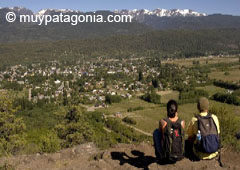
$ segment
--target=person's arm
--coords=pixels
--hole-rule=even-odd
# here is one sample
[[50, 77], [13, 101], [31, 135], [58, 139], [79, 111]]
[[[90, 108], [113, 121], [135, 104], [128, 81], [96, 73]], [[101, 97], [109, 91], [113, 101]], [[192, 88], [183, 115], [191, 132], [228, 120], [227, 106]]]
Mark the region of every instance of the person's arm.
[[163, 136], [164, 133], [164, 128], [166, 127], [167, 123], [167, 122], [162, 119], [159, 121], [159, 129], [162, 135], [162, 141], [164, 137], [164, 134]]
[[220, 134], [220, 127], [218, 117], [216, 115], [212, 115], [214, 121], [217, 127], [218, 134]]
[[181, 123], [183, 130], [185, 127], [185, 121], [183, 120], [182, 119]]
[[162, 119], [159, 121], [159, 130], [161, 131], [166, 127], [167, 123], [167, 122]]

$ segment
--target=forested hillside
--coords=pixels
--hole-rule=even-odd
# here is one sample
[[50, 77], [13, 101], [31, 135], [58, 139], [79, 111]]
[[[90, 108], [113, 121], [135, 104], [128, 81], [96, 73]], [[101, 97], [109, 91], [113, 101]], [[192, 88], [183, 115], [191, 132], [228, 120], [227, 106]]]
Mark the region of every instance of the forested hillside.
[[1, 64], [7, 64], [15, 62], [25, 62], [50, 60], [59, 59], [72, 59], [88, 57], [128, 57], [132, 56], [155, 57], [171, 57], [176, 58], [204, 56], [205, 55], [232, 54], [236, 54], [240, 52], [240, 29], [224, 29], [222, 30], [208, 30], [194, 31], [186, 30], [156, 31], [147, 33], [140, 35], [117, 35], [109, 37], [101, 38], [66, 40], [51, 42], [32, 42], [10, 43], [0, 44], [0, 58]]

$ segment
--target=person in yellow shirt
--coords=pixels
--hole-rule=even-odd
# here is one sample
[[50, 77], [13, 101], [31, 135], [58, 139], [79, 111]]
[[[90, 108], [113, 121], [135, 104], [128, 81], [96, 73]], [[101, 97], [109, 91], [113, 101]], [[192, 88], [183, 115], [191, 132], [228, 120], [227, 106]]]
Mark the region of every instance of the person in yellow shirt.
[[[200, 116], [205, 117], [209, 115], [208, 111], [209, 109], [209, 102], [207, 98], [203, 97], [201, 97], [198, 101], [197, 105], [199, 112], [195, 117], [193, 117], [189, 124], [187, 128], [188, 142], [188, 143], [192, 148], [193, 146], [192, 150], [195, 156], [199, 159], [207, 160], [208, 159], [212, 159], [218, 156], [218, 151], [211, 153], [202, 152], [198, 150], [196, 146], [197, 142], [197, 135], [200, 131], [199, 132], [198, 119], [197, 117]], [[215, 129], [217, 130], [218, 136], [220, 133], [220, 128], [218, 119], [216, 115], [212, 114], [211, 115], [211, 116], [213, 120], [216, 127]]]

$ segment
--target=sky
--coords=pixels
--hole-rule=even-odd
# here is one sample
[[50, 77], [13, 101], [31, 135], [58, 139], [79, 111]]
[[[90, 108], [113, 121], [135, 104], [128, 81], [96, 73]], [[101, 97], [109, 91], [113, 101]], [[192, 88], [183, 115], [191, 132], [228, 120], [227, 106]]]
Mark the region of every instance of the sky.
[[237, 15], [240, 16], [240, 0], [0, 0], [0, 7], [12, 7], [16, 6], [25, 7], [34, 11], [35, 13], [41, 9], [49, 8], [50, 9], [68, 9], [79, 10], [84, 12], [89, 11], [103, 10], [126, 9], [148, 9], [152, 10], [157, 8], [172, 9], [190, 9], [194, 10], [198, 12], [203, 12], [209, 14], [217, 13]]

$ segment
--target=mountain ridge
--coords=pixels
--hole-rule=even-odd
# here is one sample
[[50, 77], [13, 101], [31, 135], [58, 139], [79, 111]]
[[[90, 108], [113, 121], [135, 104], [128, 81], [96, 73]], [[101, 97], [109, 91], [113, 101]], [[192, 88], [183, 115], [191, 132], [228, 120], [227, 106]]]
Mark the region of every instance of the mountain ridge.
[[190, 9], [182, 9], [184, 10], [178, 9], [170, 9], [172, 10], [158, 8], [153, 10], [144, 9], [136, 10], [138, 9], [130, 10], [114, 10], [115, 13], [131, 15], [131, 16], [136, 17], [140, 15], [152, 15], [160, 17], [172, 17], [183, 16], [181, 17], [194, 16], [196, 17], [201, 16], [207, 16], [207, 14], [206, 13], [202, 13], [194, 11]]
[[[117, 9], [110, 11], [112, 10], [106, 10], [112, 12], [119, 14], [126, 14], [134, 16], [143, 15], [154, 15], [159, 17], [163, 17], [165, 16], [169, 17], [176, 16], [207, 16], [207, 14], [206, 13], [202, 13], [189, 9], [169, 9], [171, 10], [165, 9], [157, 8], [153, 10], [143, 9], [137, 9], [129, 10], [123, 9], [119, 10]], [[63, 9], [50, 9], [48, 8], [42, 9], [35, 13], [31, 10], [24, 7], [7, 7], [1, 8], [0, 6], [0, 9], [7, 9], [11, 10], [15, 12], [21, 13], [23, 11], [31, 11], [32, 14], [37, 15], [42, 15], [47, 14], [50, 12], [54, 12], [73, 13], [80, 13], [95, 12], [100, 11], [102, 10], [90, 11], [84, 12], [79, 10]]]
[[[29, 9], [22, 7], [15, 7], [11, 8], [0, 8], [0, 42], [12, 42], [23, 41], [42, 40], [51, 41], [69, 39], [76, 39], [87, 38], [102, 37], [120, 34], [126, 34], [130, 35], [135, 34], [143, 34], [150, 31], [157, 30], [195, 30], [218, 29], [225, 29], [240, 28], [240, 16], [224, 15], [220, 14], [210, 15], [199, 13], [192, 10], [173, 10], [157, 9], [152, 11], [148, 10], [132, 10], [106, 11], [84, 12], [76, 10], [64, 9], [44, 9], [37, 12], [39, 13], [34, 13]], [[18, 19], [13, 23], [8, 23], [5, 18], [5, 17], [8, 12], [14, 12], [18, 18], [20, 14], [27, 15], [58, 15], [62, 13], [69, 15], [95, 15], [93, 16], [101, 15], [105, 18], [110, 15], [114, 15], [131, 13], [133, 17], [132, 22], [124, 23], [93, 23], [95, 22], [90, 23], [86, 22], [77, 24], [76, 26], [73, 26], [69, 23], [50, 23], [46, 26], [31, 22], [27, 23], [20, 23]], [[187, 15], [190, 13], [194, 15]]]

